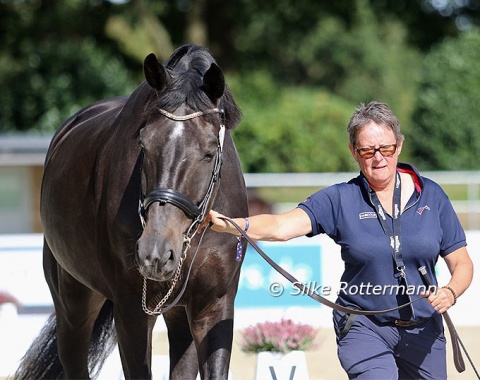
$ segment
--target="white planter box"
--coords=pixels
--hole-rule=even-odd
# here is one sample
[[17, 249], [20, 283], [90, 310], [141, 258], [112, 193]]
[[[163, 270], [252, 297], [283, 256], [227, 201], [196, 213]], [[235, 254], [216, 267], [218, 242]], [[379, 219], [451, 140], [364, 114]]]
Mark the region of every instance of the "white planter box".
[[257, 354], [256, 380], [309, 380], [305, 354], [303, 351], [293, 351], [286, 354], [275, 352], [261, 352]]

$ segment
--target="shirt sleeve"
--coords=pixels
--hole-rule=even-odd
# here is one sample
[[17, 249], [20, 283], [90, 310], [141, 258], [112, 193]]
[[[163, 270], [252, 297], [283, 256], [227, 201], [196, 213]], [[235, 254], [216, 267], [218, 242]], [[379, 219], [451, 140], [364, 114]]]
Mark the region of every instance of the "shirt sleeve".
[[443, 258], [450, 253], [462, 247], [467, 245], [465, 232], [453, 207], [452, 204], [447, 195], [439, 185], [435, 184], [437, 195], [439, 210], [440, 225], [442, 232], [442, 238], [440, 250], [440, 254]]
[[312, 232], [305, 236], [311, 237], [323, 233], [325, 233], [331, 237], [335, 236], [338, 214], [339, 196], [339, 192], [337, 188], [338, 185], [334, 185], [320, 190], [313, 194], [297, 206], [306, 212], [310, 219], [312, 228]]

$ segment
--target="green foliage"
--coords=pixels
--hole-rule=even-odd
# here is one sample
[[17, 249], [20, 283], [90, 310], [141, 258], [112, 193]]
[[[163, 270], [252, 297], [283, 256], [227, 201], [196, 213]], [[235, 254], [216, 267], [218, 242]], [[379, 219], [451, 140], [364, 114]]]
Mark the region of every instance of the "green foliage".
[[355, 104], [374, 100], [386, 102], [393, 108], [402, 123], [404, 130], [408, 130], [410, 117], [414, 107], [417, 74], [421, 65], [420, 53], [407, 44], [407, 29], [399, 20], [392, 16], [380, 18], [367, 0], [359, 0], [344, 9], [340, 6], [327, 5], [323, 2], [293, 3], [288, 0], [275, 1], [275, 6], [268, 1], [245, 0], [251, 18], [247, 24], [241, 26], [236, 41], [236, 49], [240, 50], [245, 58], [242, 73], [262, 67], [283, 83], [321, 86]]
[[22, 2], [6, 0], [0, 3], [0, 30], [5, 36], [0, 47], [0, 82], [4, 90], [0, 92], [0, 131], [31, 130], [51, 132], [57, 129], [64, 120], [82, 107], [101, 98], [127, 94], [133, 90], [133, 83], [121, 57], [107, 43], [103, 34], [103, 24], [112, 10], [107, 4], [100, 5], [80, 0], [71, 0], [59, 2], [48, 2], [37, 0]]
[[326, 91], [305, 87], [287, 87], [279, 85], [267, 72], [254, 72], [248, 75], [234, 76], [228, 81], [236, 100], [241, 108], [244, 116], [242, 123], [234, 132], [234, 137], [245, 172], [302, 172], [347, 171], [354, 169], [355, 167], [348, 148], [347, 124], [355, 105], [348, 103]]
[[455, 39], [447, 39], [430, 53], [425, 59], [420, 89], [418, 93], [418, 106], [415, 116], [415, 127], [412, 131], [409, 141], [412, 146], [412, 154], [423, 169], [436, 170], [478, 170], [480, 166], [478, 155], [480, 146], [480, 29], [475, 29]]
[[[403, 133], [410, 137], [401, 158], [408, 161], [411, 144], [415, 146], [416, 156], [432, 168], [445, 168], [469, 160], [471, 167], [475, 165], [472, 150], [479, 138], [475, 130], [477, 115], [478, 47], [465, 36], [462, 50], [451, 40], [444, 52], [431, 53], [423, 78], [415, 133], [410, 133], [423, 52], [446, 35], [458, 35], [454, 22], [468, 18], [472, 25], [478, 24], [477, 0], [458, 2], [371, 0], [320, 1], [316, 0], [246, 0], [231, 2], [216, 0], [194, 1], [138, 0], [126, 2], [70, 0], [58, 1], [32, 0], [1, 0], [0, 5], [0, 86], [0, 131], [29, 130], [54, 131], [62, 121], [80, 108], [96, 100], [117, 95], [129, 94], [142, 79], [141, 61], [151, 50], [163, 61], [177, 46], [198, 40], [194, 31], [208, 39], [208, 46], [225, 72], [235, 72], [231, 85], [245, 116], [242, 125], [234, 133], [245, 171], [325, 171], [352, 170], [354, 166], [347, 147], [346, 124], [356, 105], [373, 99], [387, 102], [401, 120]], [[455, 81], [451, 73], [458, 69], [455, 62], [469, 59], [470, 70], [455, 75], [466, 80]], [[454, 127], [448, 137], [444, 137], [444, 123]], [[442, 129], [422, 130], [428, 125], [442, 125]], [[438, 158], [440, 149], [445, 148], [445, 157]], [[418, 133], [432, 138], [415, 139]], [[449, 94], [448, 101], [439, 99]]]
[[4, 131], [23, 130], [34, 130], [46, 132], [52, 132], [58, 128], [64, 120], [84, 106], [103, 98], [119, 95], [128, 95], [133, 89], [133, 84], [121, 62], [97, 47], [92, 39], [87, 38], [75, 44], [64, 42], [45, 43], [35, 46], [29, 46], [27, 55], [13, 62], [12, 57], [4, 53], [0, 57], [0, 81], [10, 91], [0, 93], [0, 130]]

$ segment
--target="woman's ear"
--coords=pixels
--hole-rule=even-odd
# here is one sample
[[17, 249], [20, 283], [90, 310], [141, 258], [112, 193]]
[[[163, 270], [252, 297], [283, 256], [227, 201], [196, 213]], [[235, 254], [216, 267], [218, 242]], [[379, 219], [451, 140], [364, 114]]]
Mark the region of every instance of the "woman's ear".
[[400, 140], [397, 144], [397, 148], [396, 150], [398, 154], [397, 153], [397, 158], [400, 154], [403, 146], [403, 141], [405, 140]]
[[352, 155], [355, 160], [356, 161], [357, 161], [356, 156], [355, 152], [356, 154], [355, 148], [351, 145], [353, 144], [349, 143], [349, 148]]

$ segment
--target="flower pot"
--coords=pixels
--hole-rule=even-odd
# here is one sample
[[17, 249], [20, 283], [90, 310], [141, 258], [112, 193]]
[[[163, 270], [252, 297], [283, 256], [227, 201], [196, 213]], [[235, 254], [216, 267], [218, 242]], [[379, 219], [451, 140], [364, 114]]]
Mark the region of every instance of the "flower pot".
[[286, 354], [275, 352], [261, 352], [257, 354], [256, 376], [256, 380], [309, 380], [305, 354], [303, 351], [293, 351]]

